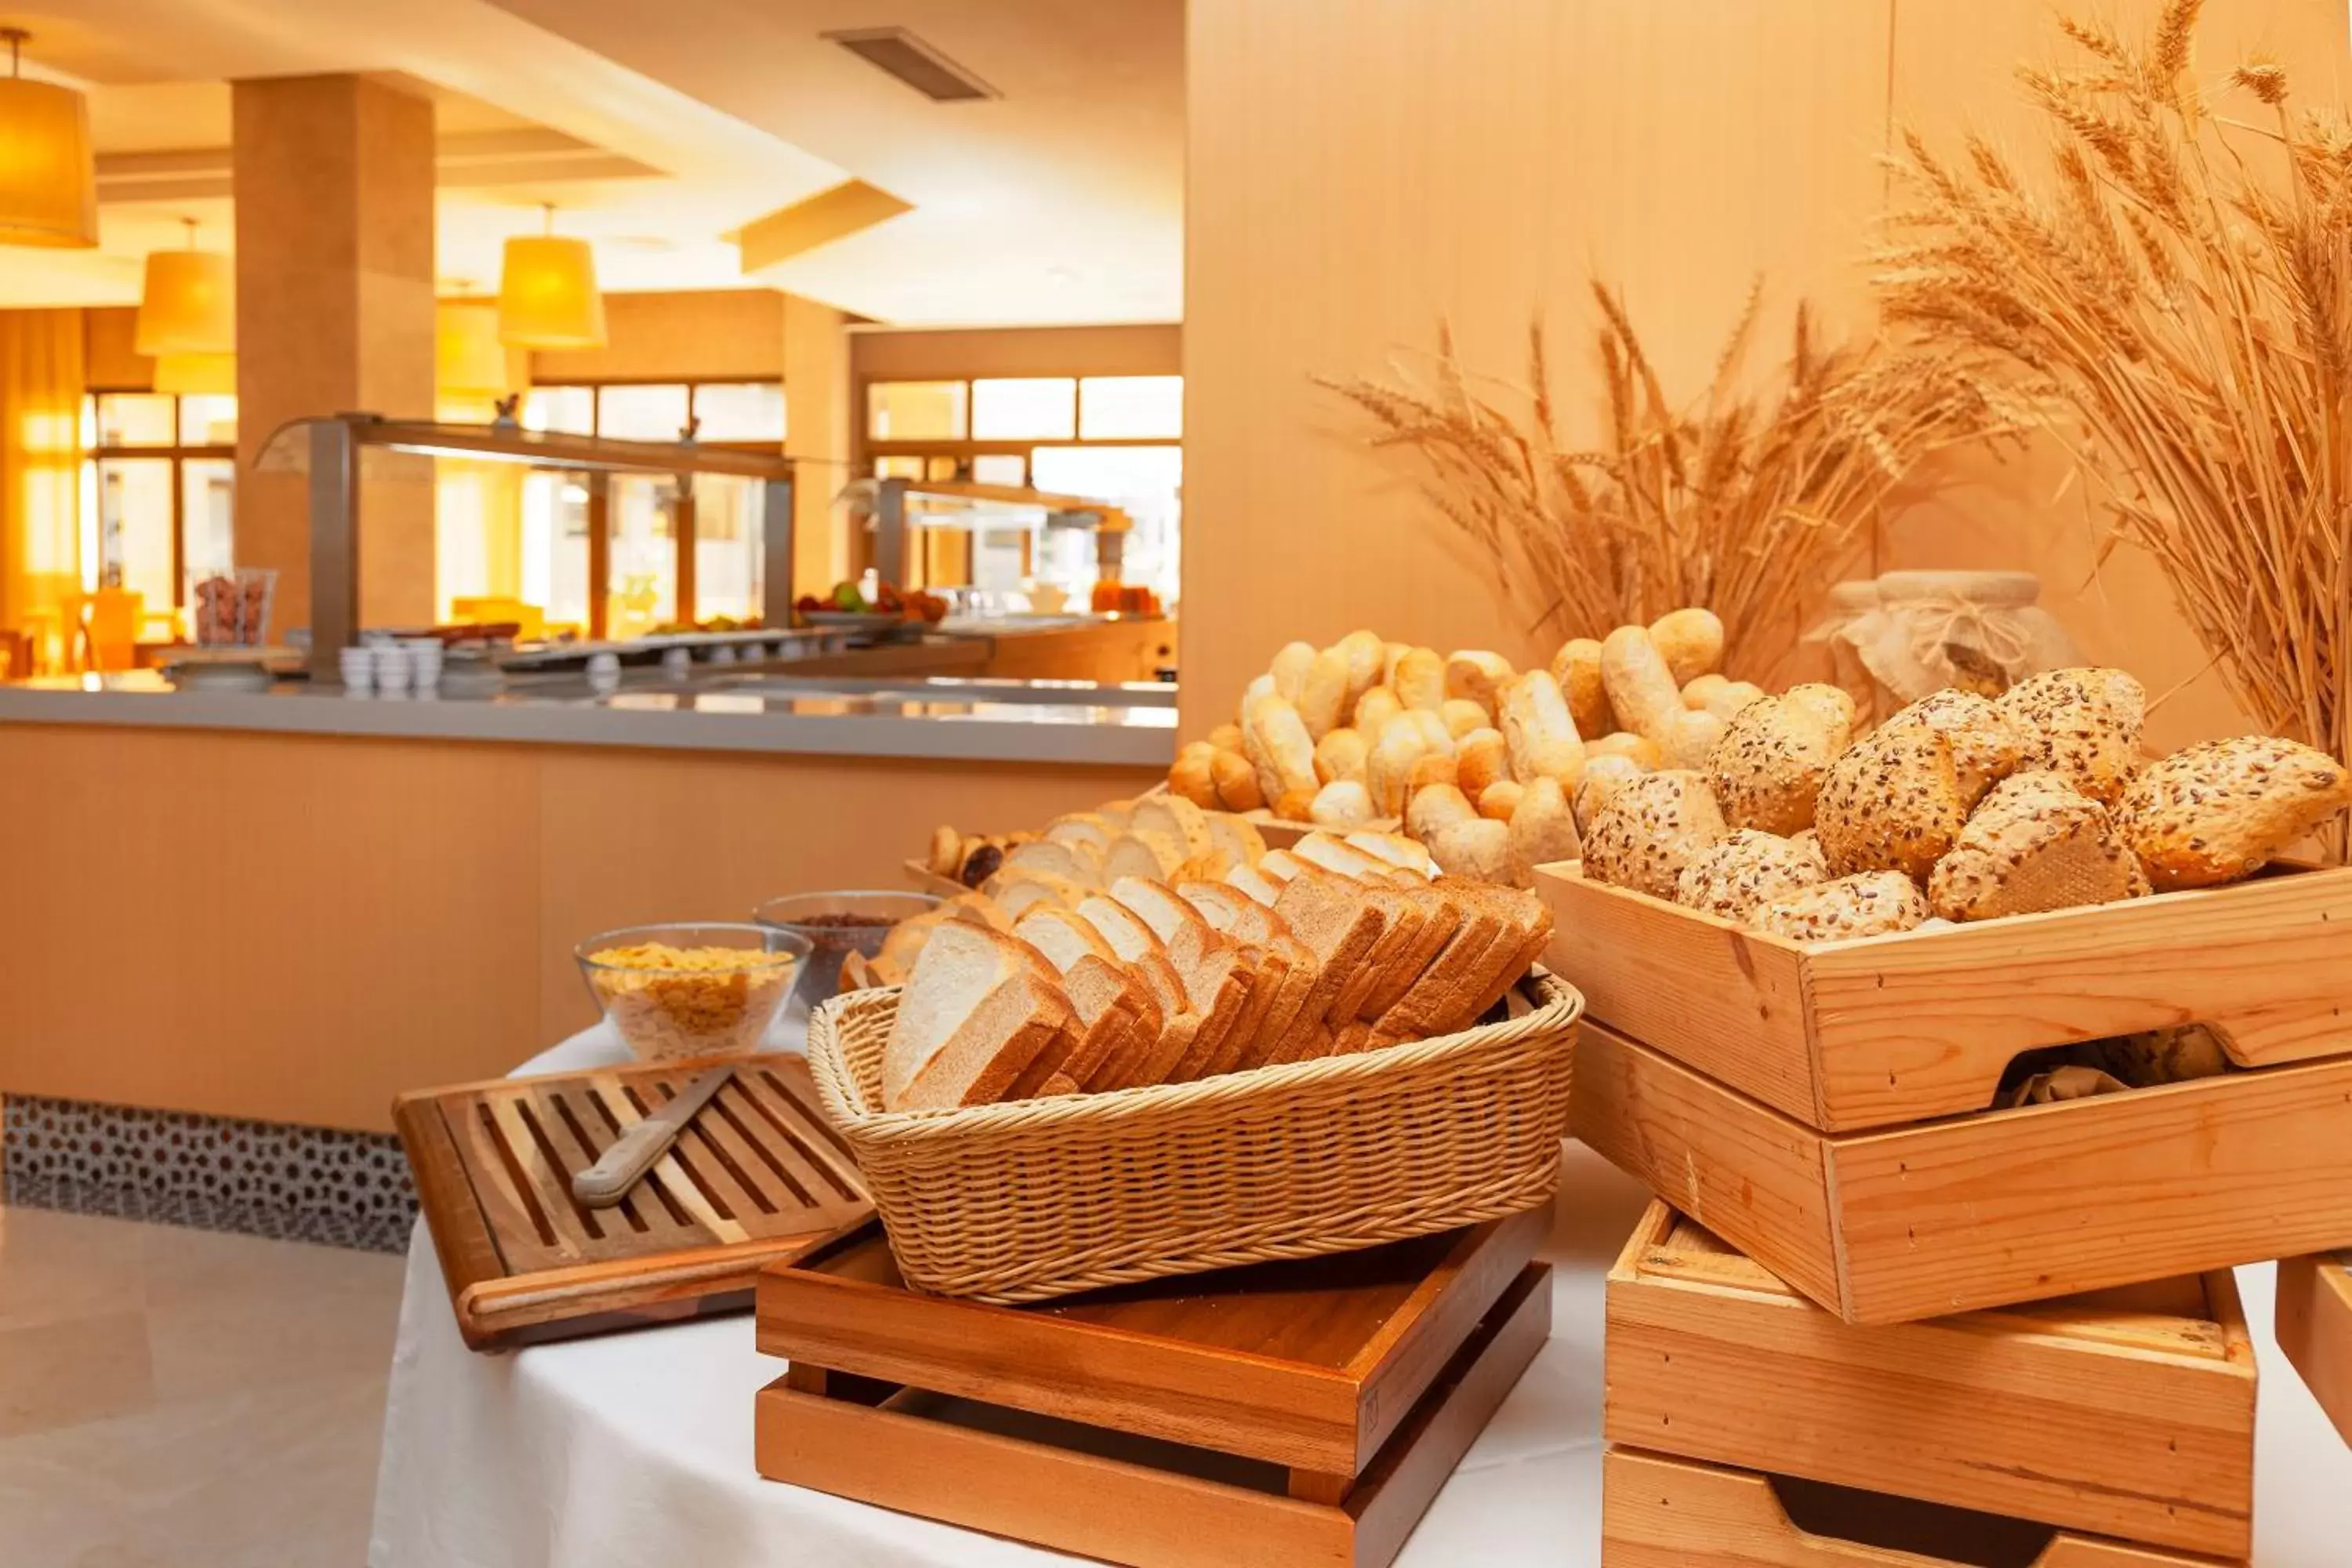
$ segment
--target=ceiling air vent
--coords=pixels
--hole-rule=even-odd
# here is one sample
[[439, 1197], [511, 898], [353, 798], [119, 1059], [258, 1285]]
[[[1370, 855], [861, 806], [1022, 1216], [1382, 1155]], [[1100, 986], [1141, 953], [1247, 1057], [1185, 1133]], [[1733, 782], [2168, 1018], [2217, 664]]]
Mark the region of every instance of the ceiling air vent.
[[822, 35], [935, 101], [958, 101], [997, 98], [996, 90], [905, 28], [896, 26], [832, 31]]

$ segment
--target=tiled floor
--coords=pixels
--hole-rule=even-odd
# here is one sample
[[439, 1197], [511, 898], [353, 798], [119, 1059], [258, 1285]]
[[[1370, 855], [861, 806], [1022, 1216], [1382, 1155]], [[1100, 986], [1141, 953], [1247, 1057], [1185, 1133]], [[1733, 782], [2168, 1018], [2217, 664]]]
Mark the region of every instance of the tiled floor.
[[26, 1568], [219, 1568], [355, 1563], [364, 1560], [387, 1375], [403, 1275], [400, 1257], [43, 1210], [0, 1207], [0, 1562]]

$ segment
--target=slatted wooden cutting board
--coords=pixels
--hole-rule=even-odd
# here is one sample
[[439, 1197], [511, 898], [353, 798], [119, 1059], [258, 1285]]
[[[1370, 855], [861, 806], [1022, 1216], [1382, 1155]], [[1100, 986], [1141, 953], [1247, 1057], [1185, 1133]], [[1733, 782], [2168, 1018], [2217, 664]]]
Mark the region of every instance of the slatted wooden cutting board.
[[822, 1121], [804, 1063], [793, 1056], [748, 1058], [627, 1199], [613, 1209], [590, 1210], [571, 1196], [571, 1176], [593, 1163], [621, 1133], [687, 1086], [713, 1061], [648, 1064], [560, 1076], [495, 1080], [403, 1095], [394, 1110], [464, 1339], [474, 1348], [499, 1348], [750, 1307], [752, 1281], [764, 1264], [787, 1260], [872, 1214], [854, 1163]]

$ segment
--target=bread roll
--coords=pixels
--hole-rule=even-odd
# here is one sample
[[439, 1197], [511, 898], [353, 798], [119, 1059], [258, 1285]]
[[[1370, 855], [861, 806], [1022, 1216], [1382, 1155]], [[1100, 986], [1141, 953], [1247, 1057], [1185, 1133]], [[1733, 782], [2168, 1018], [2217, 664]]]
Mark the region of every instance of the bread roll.
[[1624, 755], [1612, 754], [1588, 758], [1584, 773], [1571, 797], [1581, 833], [1590, 834], [1601, 811], [1623, 785], [1652, 772]]
[[1928, 908], [1916, 883], [1899, 871], [1888, 870], [1845, 877], [1781, 895], [1759, 906], [1749, 920], [1750, 928], [1797, 942], [1833, 941], [1885, 934], [1914, 929], [1928, 917]]
[[1510, 816], [1507, 844], [1512, 884], [1523, 888], [1534, 887], [1533, 868], [1538, 865], [1578, 859], [1580, 856], [1580, 840], [1570, 800], [1557, 779], [1545, 775], [1524, 784], [1523, 794]]
[[1219, 805], [1213, 773], [1213, 760], [1217, 754], [1216, 748], [1205, 741], [1185, 744], [1180, 751], [1168, 774], [1170, 789], [1181, 797], [1202, 806], [1214, 808]]
[[1574, 638], [1563, 645], [1553, 659], [1549, 669], [1568, 701], [1580, 735], [1587, 737], [1606, 734], [1622, 728], [1610, 704], [1601, 668], [1602, 643], [1593, 638]]
[[1670, 716], [1657, 742], [1665, 768], [1705, 769], [1727, 726], [1725, 720], [1711, 711], [1686, 710]]
[[1738, 923], [1744, 923], [1759, 905], [1773, 899], [1828, 880], [1829, 873], [1816, 837], [1790, 838], [1744, 827], [1687, 862], [1677, 882], [1677, 900], [1685, 906]]
[[1583, 844], [1584, 874], [1596, 880], [1638, 890], [1664, 900], [1674, 900], [1683, 868], [1697, 855], [1729, 835], [1704, 776], [1695, 771], [1671, 769], [1643, 775], [1620, 786], [1597, 814]]
[[1262, 674], [1254, 678], [1246, 684], [1236, 710], [1237, 718], [1244, 723], [1254, 703], [1266, 697], [1278, 695], [1272, 674]]
[[1402, 711], [1402, 705], [1390, 687], [1378, 685], [1366, 691], [1359, 700], [1353, 713], [1352, 724], [1370, 741], [1376, 740], [1388, 722]]
[[1387, 686], [1392, 690], [1396, 689], [1395, 673], [1400, 662], [1405, 655], [1412, 650], [1412, 645], [1397, 642], [1384, 642], [1382, 667], [1379, 684]]
[[1434, 710], [1423, 709], [1407, 709], [1399, 719], [1412, 723], [1420, 733], [1429, 751], [1451, 756], [1457, 748], [1454, 733], [1445, 724], [1441, 714]]
[[1331, 730], [1318, 741], [1314, 755], [1314, 767], [1318, 779], [1325, 784], [1342, 779], [1363, 780], [1371, 744], [1363, 731], [1350, 728]]
[[1661, 617], [1648, 627], [1650, 638], [1663, 657], [1678, 687], [1717, 668], [1722, 659], [1726, 633], [1720, 619], [1710, 609], [1685, 607]]
[[1477, 814], [1484, 817], [1508, 822], [1513, 816], [1528, 788], [1516, 781], [1505, 778], [1491, 784], [1477, 795], [1475, 803]]
[[1435, 712], [1446, 697], [1444, 662], [1433, 648], [1412, 647], [1398, 659], [1391, 683], [1399, 700], [1406, 709], [1423, 709]]
[[1310, 737], [1318, 740], [1339, 725], [1346, 714], [1348, 668], [1344, 657], [1335, 649], [1327, 649], [1316, 655], [1303, 677], [1298, 695], [1293, 700]]
[[1783, 695], [1751, 703], [1730, 721], [1705, 768], [1729, 824], [1786, 837], [1813, 826], [1817, 797], [1832, 763], [1850, 744], [1853, 714], [1850, 696], [1829, 686], [1800, 686]]
[[1880, 728], [1887, 729], [1923, 723], [1943, 731], [1950, 743], [1964, 805], [1972, 812], [1996, 784], [2021, 769], [2030, 742], [2021, 728], [1989, 698], [1954, 689], [1946, 689], [1916, 701], [1889, 717]]
[[1504, 695], [1501, 725], [1512, 776], [1523, 784], [1543, 775], [1559, 778], [1565, 788], [1572, 788], [1580, 776], [1584, 760], [1584, 749], [1560, 689], [1548, 670], [1528, 671], [1507, 688]]
[[1382, 731], [1369, 757], [1366, 778], [1376, 809], [1381, 816], [1397, 816], [1404, 808], [1412, 765], [1430, 750], [1418, 727], [1400, 715]]
[[2117, 803], [2141, 765], [2140, 745], [2146, 706], [2146, 690], [2135, 677], [2117, 669], [2085, 667], [2051, 671], [2029, 678], [1996, 700], [1995, 706], [2024, 731], [2025, 745], [2021, 770], [2044, 769], [2061, 773], [2082, 793], [2108, 805]]
[[1586, 742], [1587, 764], [1603, 755], [1624, 757], [1635, 763], [1645, 772], [1665, 765], [1664, 753], [1656, 742], [1628, 731], [1616, 731]]
[[1505, 886], [1510, 880], [1509, 827], [1506, 823], [1477, 817], [1450, 824], [1427, 843], [1433, 858], [1445, 873]]
[[1467, 700], [1477, 705], [1490, 721], [1498, 715], [1502, 690], [1517, 677], [1513, 666], [1499, 654], [1484, 650], [1458, 650], [1449, 655], [1445, 662], [1445, 689], [1448, 699]]
[[1682, 697], [1685, 707], [1696, 710], [1707, 710], [1707, 700], [1717, 692], [1732, 684], [1728, 677], [1717, 672], [1701, 675], [1685, 683], [1682, 689]]
[[1465, 794], [1475, 797], [1492, 784], [1510, 776], [1505, 738], [1494, 729], [1474, 731], [1459, 738], [1456, 744], [1457, 780]]
[[1930, 906], [1942, 918], [1965, 921], [2100, 903], [2129, 898], [2147, 889], [2145, 877], [2105, 806], [2064, 786], [2054, 773], [2019, 774], [1993, 788], [1960, 830], [1951, 849], [1935, 865], [1927, 885]]
[[1257, 773], [1261, 795], [1269, 802], [1278, 802], [1288, 792], [1302, 790], [1310, 797], [1320, 785], [1313, 771], [1314, 743], [1294, 705], [1278, 696], [1259, 700], [1244, 723], [1245, 752]]
[[1314, 789], [1300, 787], [1287, 789], [1269, 804], [1273, 813], [1278, 819], [1290, 822], [1310, 822], [1312, 802], [1320, 786]]
[[1463, 699], [1449, 698], [1440, 706], [1439, 716], [1451, 734], [1458, 740], [1461, 736], [1492, 726], [1493, 715], [1476, 702]]
[[1237, 752], [1242, 751], [1244, 744], [1240, 727], [1237, 723], [1228, 722], [1213, 727], [1206, 737], [1208, 743], [1220, 749]]
[[1274, 657], [1268, 670], [1276, 694], [1295, 704], [1305, 684], [1307, 673], [1314, 664], [1318, 652], [1313, 645], [1303, 641], [1293, 641], [1284, 646]]
[[1212, 774], [1217, 799], [1215, 804], [1224, 811], [1237, 813], [1259, 809], [1266, 804], [1254, 767], [1241, 752], [1219, 748], [1212, 757]]
[[1350, 715], [1362, 695], [1381, 680], [1384, 662], [1384, 645], [1377, 635], [1367, 630], [1358, 630], [1349, 633], [1334, 645], [1346, 666], [1348, 675], [1346, 710]]
[[1645, 628], [1629, 626], [1613, 631], [1602, 645], [1601, 668], [1605, 690], [1619, 724], [1665, 747], [1669, 724], [1675, 715], [1687, 711], [1681, 700], [1681, 687]]
[[2206, 886], [2243, 878], [2269, 862], [2296, 839], [2317, 829], [2352, 802], [2352, 774], [2326, 752], [2289, 741], [2258, 735], [2200, 742], [2152, 764], [2137, 778], [2125, 795], [2118, 811], [2123, 833], [2158, 889]]
[[1816, 803], [1814, 822], [1831, 872], [1842, 878], [1866, 871], [1896, 870], [1923, 882], [1937, 860], [1949, 850], [1968, 817], [1948, 739], [1941, 731], [1921, 724], [1875, 731], [1850, 747], [1828, 767]]
[[1734, 717], [1746, 707], [1766, 696], [1762, 689], [1749, 682], [1734, 682], [1717, 673], [1700, 676], [1685, 685], [1683, 691], [1685, 705], [1692, 710], [1710, 712], [1727, 721]]
[[1377, 817], [1369, 790], [1362, 782], [1355, 780], [1339, 780], [1325, 785], [1313, 799], [1308, 811], [1309, 819], [1319, 826], [1342, 830], [1363, 826]]
[[1411, 837], [1427, 846], [1442, 829], [1455, 823], [1471, 820], [1480, 815], [1458, 787], [1438, 784], [1415, 793], [1405, 811], [1405, 826]]
[[1458, 784], [1458, 763], [1454, 757], [1433, 752], [1424, 754], [1414, 763], [1408, 775], [1407, 800], [1421, 789], [1435, 784]]
[[962, 864], [962, 836], [952, 826], [943, 825], [935, 828], [930, 843], [926, 868], [934, 875], [953, 878]]

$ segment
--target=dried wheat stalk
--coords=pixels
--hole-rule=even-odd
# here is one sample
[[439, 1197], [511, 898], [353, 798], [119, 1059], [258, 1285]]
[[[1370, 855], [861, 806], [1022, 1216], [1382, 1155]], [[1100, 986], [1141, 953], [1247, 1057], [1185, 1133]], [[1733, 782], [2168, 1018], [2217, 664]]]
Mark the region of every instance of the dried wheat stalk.
[[2347, 395], [2352, 395], [2352, 133], [2340, 115], [2290, 114], [2285, 75], [2275, 64], [2247, 64], [2230, 81], [2265, 125], [2224, 119], [2194, 83], [2191, 48], [2199, 0], [2169, 0], [2144, 41], [2077, 21], [2061, 24], [2087, 63], [2020, 74], [2050, 124], [2051, 179], [2030, 186], [1988, 142], [1972, 138], [1964, 161], [1938, 160], [1914, 133], [1896, 163], [1912, 199], [1895, 216], [1878, 280], [1888, 316], [1971, 354], [2033, 396], [2048, 427], [2107, 489], [2117, 540], [2147, 548], [2166, 574], [2180, 608], [2240, 702], [2269, 728], [2346, 756], [2352, 744], [2346, 681], [2352, 622], [2352, 446], [2347, 446]]
[[1703, 393], [1687, 406], [1668, 397], [1619, 298], [1596, 282], [1605, 443], [1596, 450], [1567, 450], [1559, 440], [1541, 323], [1530, 326], [1526, 387], [1486, 387], [1462, 365], [1446, 328], [1422, 374], [1398, 370], [1391, 380], [1324, 381], [1373, 419], [1372, 447], [1409, 448], [1423, 461], [1428, 501], [1490, 563], [1503, 598], [1528, 612], [1530, 637], [1596, 636], [1691, 605], [1712, 607], [1727, 626], [1727, 665], [1736, 672], [1764, 674], [1794, 645], [1802, 608], [1853, 556], [1881, 502], [1927, 450], [1986, 434], [2002, 424], [1984, 381], [1958, 373], [1942, 354], [1895, 350], [1881, 342], [1825, 344], [1807, 308], [1797, 308], [1790, 355], [1769, 400], [1741, 391], [1743, 368], [1758, 321], [1759, 291], [1752, 289]]

